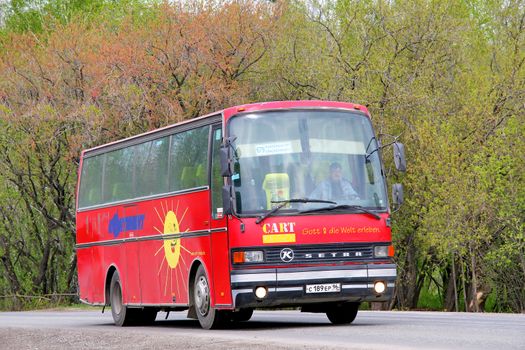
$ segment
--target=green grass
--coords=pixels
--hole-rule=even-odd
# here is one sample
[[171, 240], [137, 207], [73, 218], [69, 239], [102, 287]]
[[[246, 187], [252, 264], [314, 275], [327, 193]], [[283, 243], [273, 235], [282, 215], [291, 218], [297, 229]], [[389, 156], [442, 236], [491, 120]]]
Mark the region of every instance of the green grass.
[[71, 302], [65, 301], [57, 302], [40, 299], [35, 300], [27, 301], [19, 305], [19, 308], [15, 308], [13, 303], [9, 301], [5, 301], [5, 299], [3, 303], [0, 303], [0, 311], [19, 311], [42, 310], [93, 310], [102, 309], [102, 307], [92, 306], [85, 304], [77, 302]]

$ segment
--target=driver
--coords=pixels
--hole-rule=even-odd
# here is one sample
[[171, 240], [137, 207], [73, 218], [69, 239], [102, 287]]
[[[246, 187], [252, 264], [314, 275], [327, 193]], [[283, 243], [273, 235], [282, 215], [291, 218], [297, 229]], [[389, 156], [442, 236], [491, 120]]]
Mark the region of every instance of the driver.
[[329, 178], [319, 183], [310, 196], [310, 198], [329, 200], [333, 200], [335, 201], [340, 200], [359, 199], [357, 192], [353, 188], [350, 182], [342, 176], [342, 169], [340, 163], [335, 162], [330, 165], [329, 169], [330, 171]]

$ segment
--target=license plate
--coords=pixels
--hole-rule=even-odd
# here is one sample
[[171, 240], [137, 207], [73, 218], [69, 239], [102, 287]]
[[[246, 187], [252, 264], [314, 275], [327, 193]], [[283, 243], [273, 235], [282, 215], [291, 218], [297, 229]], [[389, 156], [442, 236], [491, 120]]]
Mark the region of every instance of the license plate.
[[305, 288], [305, 292], [308, 293], [321, 293], [340, 292], [341, 290], [341, 284], [339, 283], [329, 283], [327, 284], [318, 284], [306, 285]]

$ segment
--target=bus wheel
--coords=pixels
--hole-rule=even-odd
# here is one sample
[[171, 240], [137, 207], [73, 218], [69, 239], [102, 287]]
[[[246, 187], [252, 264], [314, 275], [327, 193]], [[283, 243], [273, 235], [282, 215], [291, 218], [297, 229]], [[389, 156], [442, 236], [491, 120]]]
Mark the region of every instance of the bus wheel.
[[221, 312], [211, 307], [211, 300], [210, 296], [211, 294], [208, 280], [203, 266], [201, 264], [197, 271], [194, 282], [194, 294], [193, 292], [195, 310], [200, 324], [202, 328], [207, 329], [218, 328], [222, 320], [223, 316]]
[[345, 303], [343, 304], [338, 304], [331, 307], [326, 313], [327, 317], [332, 322], [330, 323], [338, 325], [343, 324], [348, 324], [352, 323], [355, 319], [359, 308], [359, 303]]
[[110, 285], [110, 300], [111, 310], [115, 325], [120, 326], [127, 326], [132, 324], [134, 320], [133, 314], [135, 310], [129, 308], [123, 304], [122, 293], [122, 289], [120, 280], [119, 276], [117, 272], [115, 272], [112, 277]]
[[253, 314], [253, 309], [249, 308], [245, 309], [242, 309], [238, 311], [230, 313], [230, 317], [233, 322], [242, 322], [250, 320]]

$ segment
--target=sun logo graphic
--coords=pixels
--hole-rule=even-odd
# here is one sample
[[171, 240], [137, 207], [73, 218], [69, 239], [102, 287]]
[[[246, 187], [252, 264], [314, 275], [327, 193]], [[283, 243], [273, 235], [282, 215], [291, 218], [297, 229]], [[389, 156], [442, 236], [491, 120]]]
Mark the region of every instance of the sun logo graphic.
[[[181, 245], [180, 244], [180, 237], [169, 239], [164, 239], [164, 248], [166, 260], [170, 268], [176, 268], [179, 262], [180, 256]], [[165, 218], [164, 225], [164, 229], [163, 234], [167, 235], [178, 234], [180, 233], [179, 223], [175, 214], [173, 211], [168, 211]]]
[[[192, 253], [182, 245], [181, 233], [190, 231], [187, 229], [182, 231], [181, 226], [188, 209], [186, 209], [180, 217], [177, 215], [179, 203], [177, 203], [177, 207], [173, 210], [173, 202], [169, 210], [168, 203], [161, 203], [161, 210], [162, 214], [155, 208], [158, 217], [161, 222], [161, 228], [154, 227], [156, 231], [163, 235], [163, 242], [155, 254], [155, 257], [164, 251], [164, 257], [160, 265], [157, 275], [164, 277], [164, 295], [168, 295], [168, 282], [170, 286], [170, 291], [174, 301], [176, 295], [181, 295], [181, 289], [184, 293], [187, 287], [187, 284], [185, 276], [188, 269], [187, 264], [182, 253], [185, 252], [192, 256]], [[164, 268], [165, 273], [161, 274]]]

